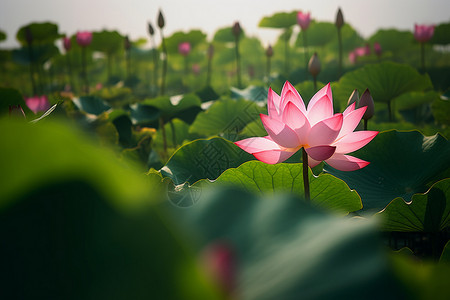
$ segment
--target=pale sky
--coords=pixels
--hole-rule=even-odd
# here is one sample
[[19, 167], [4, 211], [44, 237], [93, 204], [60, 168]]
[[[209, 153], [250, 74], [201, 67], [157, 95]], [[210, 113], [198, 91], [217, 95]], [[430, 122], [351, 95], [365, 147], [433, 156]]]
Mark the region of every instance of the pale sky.
[[260, 37], [264, 45], [274, 42], [280, 32], [272, 29], [259, 28], [258, 23], [265, 16], [269, 16], [276, 12], [299, 10], [310, 12], [313, 20], [334, 22], [338, 7], [342, 8], [345, 21], [358, 30], [364, 37], [368, 37], [381, 28], [395, 28], [403, 30], [413, 30], [414, 23], [435, 24], [450, 22], [450, 0], [374, 0], [370, 1], [356, 0], [271, 0], [164, 0], [0, 0], [0, 29], [8, 34], [8, 39], [0, 43], [0, 48], [18, 47], [15, 37], [17, 30], [22, 26], [31, 22], [41, 22], [48, 21], [58, 24], [60, 33], [71, 35], [79, 30], [117, 30], [124, 35], [128, 34], [131, 38], [148, 37], [147, 22], [151, 21], [156, 28], [156, 16], [161, 8], [166, 19], [165, 36], [180, 30], [202, 29], [211, 38], [213, 33], [219, 28], [230, 26], [238, 20], [248, 35]]

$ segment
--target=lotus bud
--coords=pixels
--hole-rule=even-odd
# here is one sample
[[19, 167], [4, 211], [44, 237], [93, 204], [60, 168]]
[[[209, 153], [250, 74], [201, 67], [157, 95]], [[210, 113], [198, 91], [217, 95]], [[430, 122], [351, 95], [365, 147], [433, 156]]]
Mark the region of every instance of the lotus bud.
[[128, 50], [131, 48], [131, 44], [128, 36], [125, 36], [124, 43], [124, 47], [127, 51]]
[[165, 21], [162, 13], [160, 9], [158, 17], [158, 26], [161, 30], [165, 25]]
[[212, 58], [214, 54], [214, 48], [213, 44], [210, 44], [208, 48], [207, 55], [208, 55], [208, 59], [212, 59]]
[[186, 56], [190, 53], [191, 49], [191, 44], [188, 42], [183, 42], [178, 45], [178, 50], [181, 55]]
[[359, 102], [359, 107], [363, 107], [366, 106], [367, 108], [362, 118], [362, 119], [367, 120], [371, 119], [373, 117], [374, 113], [374, 102], [369, 90], [370, 89], [366, 89], [362, 95]]
[[232, 28], [232, 32], [235, 37], [239, 37], [239, 34], [240, 36], [242, 30], [241, 29], [240, 24], [239, 22], [235, 22]]
[[343, 14], [341, 10], [341, 8], [339, 8], [337, 14], [335, 24], [338, 29], [339, 29], [344, 25], [344, 21]]
[[93, 38], [92, 32], [86, 31], [82, 31], [84, 32], [77, 32], [76, 36], [76, 40], [78, 44], [82, 47], [85, 47], [89, 45], [92, 41], [92, 36]]
[[268, 57], [272, 57], [273, 55], [273, 49], [271, 45], [270, 44], [266, 50], [266, 56]]
[[71, 42], [70, 38], [66, 37], [63, 37], [63, 45], [67, 53], [71, 48]]
[[19, 119], [25, 119], [26, 117], [24, 112], [20, 105], [10, 105], [9, 108], [9, 116], [10, 118]]
[[308, 69], [310, 73], [313, 77], [315, 77], [320, 73], [321, 69], [321, 65], [320, 61], [316, 52], [315, 52], [313, 56], [311, 58], [308, 65]]
[[219, 285], [224, 292], [228, 294], [232, 294], [235, 288], [236, 282], [236, 255], [234, 249], [230, 243], [223, 241], [219, 241], [210, 245], [204, 250], [202, 255], [204, 264], [208, 273], [212, 276]]
[[151, 36], [153, 36], [155, 32], [154, 33], [154, 29], [150, 22], [148, 22], [148, 31]]
[[33, 42], [33, 36], [31, 30], [32, 29], [28, 26], [26, 27], [25, 28], [25, 38], [27, 42], [28, 46], [29, 45]]
[[375, 42], [374, 45], [374, 51], [378, 57], [381, 56], [382, 52], [382, 49], [379, 43], [377, 42]]
[[356, 106], [358, 106], [359, 98], [359, 93], [357, 89], [355, 89], [350, 96], [348, 100], [347, 106], [349, 106], [354, 103], [356, 103]]
[[310, 24], [311, 20], [310, 13], [304, 13], [301, 11], [300, 10], [297, 14], [297, 22], [301, 28], [303, 30], [307, 30]]

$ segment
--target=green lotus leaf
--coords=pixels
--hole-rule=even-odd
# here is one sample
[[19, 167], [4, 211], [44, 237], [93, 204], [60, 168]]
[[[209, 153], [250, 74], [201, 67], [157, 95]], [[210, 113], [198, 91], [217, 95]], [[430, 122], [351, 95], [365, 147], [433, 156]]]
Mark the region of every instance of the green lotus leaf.
[[24, 112], [26, 116], [31, 116], [35, 114], [33, 112], [27, 106], [23, 97], [18, 90], [10, 88], [6, 88], [0, 87], [0, 116], [6, 115], [9, 114], [9, 107], [12, 105], [20, 105]]
[[[307, 40], [308, 46], [318, 47], [322, 47], [332, 41], [337, 35], [337, 29], [334, 23], [326, 22], [316, 22], [312, 21], [309, 28], [307, 30]], [[296, 46], [303, 46], [303, 36], [301, 31], [296, 40]]]
[[[304, 193], [302, 169], [302, 164], [290, 164], [284, 163], [273, 165], [266, 164], [259, 161], [249, 161], [236, 168], [228, 169], [223, 173], [214, 181], [213, 185], [224, 184], [230, 184], [251, 192], [261, 194], [293, 193], [303, 198]], [[329, 174], [322, 174], [316, 177], [312, 173], [309, 168], [309, 176], [311, 199], [312, 203], [321, 207], [342, 213], [346, 213], [359, 210], [362, 208], [361, 200], [357, 193], [349, 189], [345, 182]]]
[[80, 96], [82, 97], [72, 99], [73, 102], [77, 107], [80, 110], [90, 114], [99, 115], [104, 112], [110, 109], [111, 107], [105, 103], [102, 99], [94, 96]]
[[32, 57], [30, 57], [30, 52], [27, 46], [20, 47], [22, 48], [12, 50], [12, 57], [14, 61], [20, 64], [25, 65], [30, 64], [30, 62], [34, 63], [38, 63], [42, 64], [49, 60], [49, 59], [58, 55], [59, 54], [59, 50], [55, 45], [51, 44], [44, 44], [40, 45], [34, 45], [32, 49]]
[[384, 251], [371, 222], [361, 219], [340, 218], [311, 206], [300, 198], [281, 195], [274, 197], [257, 195], [234, 189], [226, 189], [215, 187], [211, 190], [202, 190], [197, 202], [188, 209], [178, 210], [179, 216], [178, 220], [191, 226], [199, 243], [198, 248], [202, 250], [214, 248], [232, 252], [232, 262], [235, 266], [237, 285], [239, 289], [239, 297], [243, 299], [356, 299], [362, 296], [371, 299], [401, 299], [402, 295], [387, 263]]
[[373, 35], [369, 39], [370, 44], [377, 42], [379, 43], [383, 51], [390, 51], [396, 54], [398, 54], [408, 49], [411, 45], [414, 40], [413, 34], [409, 31], [401, 31], [394, 29], [380, 29]]
[[422, 75], [416, 70], [412, 66], [390, 62], [383, 62], [378, 64], [373, 64], [367, 65], [361, 68], [343, 75], [336, 86], [333, 90], [333, 98], [342, 104], [346, 103], [354, 89], [358, 89], [360, 95], [368, 88], [375, 102], [390, 102], [397, 97], [408, 92], [421, 91], [425, 91], [432, 88], [431, 80], [427, 74]]
[[297, 11], [292, 11], [294, 12], [280, 12], [276, 13], [271, 16], [269, 16], [263, 17], [258, 25], [259, 27], [274, 28], [287, 28], [297, 24]]
[[439, 94], [434, 91], [430, 91], [426, 92], [411, 92], [405, 93], [397, 97], [393, 100], [397, 109], [402, 110], [410, 109], [418, 107], [424, 104], [427, 104], [439, 99]]
[[152, 99], [145, 100], [140, 103], [142, 105], [151, 106], [157, 108], [161, 112], [161, 116], [166, 120], [167, 120], [184, 111], [192, 107], [200, 107], [202, 101], [196, 95], [192, 94], [186, 94], [181, 97], [181, 99], [175, 100], [164, 96]]
[[0, 30], [0, 41], [3, 41], [7, 39], [7, 36], [5, 32]]
[[25, 35], [25, 29], [29, 26], [33, 39], [33, 43], [53, 43], [57, 39], [62, 36], [58, 33], [58, 25], [53, 23], [47, 22], [43, 23], [31, 23], [20, 28], [16, 35], [17, 40], [23, 45], [26, 45], [27, 43]]
[[264, 87], [260, 86], [255, 86], [251, 85], [244, 89], [240, 89], [233, 87], [231, 87], [231, 98], [236, 99], [244, 99], [254, 101], [256, 102], [267, 101], [268, 89]]
[[183, 42], [189, 42], [191, 45], [191, 49], [195, 48], [198, 45], [206, 40], [206, 34], [199, 30], [192, 30], [188, 32], [184, 32], [180, 31], [174, 33], [170, 36], [166, 38], [165, 37], [166, 46], [168, 53], [178, 53], [178, 45]]
[[[186, 123], [179, 119], [173, 119], [164, 125], [167, 142], [168, 146], [176, 148], [178, 146], [182, 145], [185, 141], [189, 139], [189, 124]], [[158, 129], [157, 134], [153, 142], [153, 147], [161, 149], [163, 148], [163, 139], [161, 129]], [[173, 132], [172, 128], [176, 129]], [[169, 123], [172, 122], [172, 124]]]
[[445, 230], [450, 224], [450, 177], [435, 183], [425, 194], [417, 194], [413, 195], [411, 200], [408, 204], [401, 198], [396, 198], [382, 211], [378, 214], [382, 221], [381, 224], [382, 229], [386, 231], [419, 232], [437, 232]]
[[440, 123], [449, 126], [450, 124], [450, 100], [446, 99], [437, 99], [432, 103], [431, 107], [434, 118]]
[[104, 30], [100, 32], [93, 32], [92, 41], [89, 47], [93, 50], [103, 52], [109, 54], [117, 53], [124, 49], [124, 41], [125, 37], [118, 32], [114, 31]]
[[258, 106], [255, 102], [251, 101], [241, 100], [222, 99], [217, 101], [209, 108], [205, 111], [198, 114], [190, 129], [190, 133], [197, 134], [201, 136], [210, 136], [222, 134], [228, 139], [234, 141], [238, 139], [238, 134], [247, 124], [256, 119], [259, 118], [259, 114], [264, 112], [266, 109]]
[[446, 45], [450, 44], [450, 23], [444, 23], [436, 26], [435, 29], [434, 34], [430, 42], [431, 43], [433, 44]]
[[423, 136], [419, 131], [401, 132], [393, 130], [380, 133], [367, 145], [351, 154], [359, 158], [371, 162], [366, 168], [350, 172], [344, 172], [326, 166], [324, 170], [345, 181], [351, 188], [356, 190], [361, 197], [364, 210], [381, 210], [392, 200], [400, 196], [406, 201], [410, 201], [413, 194], [427, 192], [430, 183], [438, 181], [441, 173], [449, 169], [450, 163], [450, 142], [439, 134], [432, 136]]
[[215, 180], [221, 173], [230, 168], [236, 167], [244, 162], [255, 159], [252, 155], [248, 154], [232, 143], [222, 138], [217, 137], [210, 139], [199, 139], [186, 144], [179, 148], [170, 158], [164, 167], [160, 170], [163, 176], [171, 178], [176, 185], [187, 182], [192, 184], [201, 179], [208, 179]]
[[2, 134], [2, 145], [0, 159], [2, 175], [0, 182], [0, 234], [5, 245], [0, 248], [0, 263], [3, 271], [10, 274], [2, 279], [1, 296], [8, 298], [56, 298], [61, 299], [118, 298], [199, 299], [220, 299], [215, 290], [197, 265], [196, 260], [183, 242], [183, 236], [171, 218], [155, 204], [165, 199], [159, 189], [160, 183], [154, 178], [145, 178], [131, 165], [118, 162], [116, 154], [95, 144], [84, 134], [67, 125], [54, 122], [44, 122], [34, 126], [10, 120], [0, 120], [0, 130]]
[[449, 264], [450, 264], [450, 240], [449, 240], [444, 247], [444, 248], [439, 261], [440, 263]]
[[202, 102], [206, 102], [214, 100], [216, 100], [220, 97], [219, 96], [211, 86], [205, 86], [205, 87], [195, 92], [196, 95], [200, 98]]

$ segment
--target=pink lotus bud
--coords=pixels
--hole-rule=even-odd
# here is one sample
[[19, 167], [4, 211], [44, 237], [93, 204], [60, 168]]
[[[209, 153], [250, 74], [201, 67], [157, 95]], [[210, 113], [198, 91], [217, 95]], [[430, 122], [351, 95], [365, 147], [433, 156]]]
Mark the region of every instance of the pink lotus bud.
[[271, 45], [270, 44], [266, 50], [266, 56], [268, 57], [272, 57], [273, 55], [273, 49]]
[[84, 47], [88, 46], [92, 41], [92, 32], [84, 31], [82, 32], [77, 32], [76, 36], [76, 40], [79, 46]]
[[349, 106], [354, 103], [357, 103], [355, 104], [357, 107], [359, 100], [359, 93], [357, 89], [355, 89], [352, 93], [348, 100], [347, 106]]
[[37, 96], [26, 98], [25, 101], [29, 109], [33, 111], [36, 115], [39, 112], [43, 111], [47, 111], [50, 107], [50, 104], [48, 100], [47, 96], [43, 95], [44, 96]]
[[414, 36], [417, 41], [423, 43], [428, 41], [433, 37], [434, 33], [435, 26], [433, 25], [419, 25], [415, 24]]
[[10, 118], [19, 119], [25, 119], [26, 117], [24, 112], [20, 105], [10, 105], [9, 108], [9, 114]]
[[367, 120], [368, 120], [373, 117], [374, 113], [374, 102], [369, 90], [370, 89], [366, 89], [362, 95], [359, 102], [359, 108], [366, 106], [367, 108], [362, 118], [362, 119]]
[[337, 14], [335, 24], [338, 29], [339, 29], [344, 25], [344, 21], [343, 14], [341, 10], [341, 8], [339, 8]]
[[240, 26], [240, 23], [239, 22], [235, 22], [232, 28], [232, 32], [235, 37], [237, 37], [241, 34], [242, 30]]
[[165, 22], [164, 17], [160, 9], [158, 16], [158, 26], [161, 30], [165, 25]]
[[100, 82], [96, 84], [95, 89], [97, 90], [101, 90], [103, 87], [102, 82], [101, 84]]
[[374, 51], [377, 56], [381, 56], [382, 52], [382, 49], [379, 43], [377, 42], [375, 42], [373, 48], [374, 46]]
[[186, 56], [190, 53], [191, 49], [191, 44], [188, 42], [183, 42], [178, 45], [178, 50], [181, 55]]
[[297, 22], [303, 31], [304, 30], [308, 29], [308, 28], [310, 24], [311, 19], [310, 17], [310, 13], [304, 13], [301, 11], [300, 10], [297, 14]]
[[219, 284], [222, 288], [224, 292], [228, 294], [232, 294], [235, 288], [236, 280], [236, 259], [235, 254], [230, 244], [225, 242], [217, 242], [207, 247], [203, 255], [203, 259], [206, 266], [207, 270], [211, 275]]
[[308, 70], [313, 77], [315, 77], [320, 73], [321, 69], [321, 65], [320, 61], [316, 52], [315, 52], [311, 58], [308, 64]]
[[63, 45], [67, 53], [71, 48], [71, 39], [67, 37], [63, 37]]
[[366, 51], [365, 47], [357, 47], [359, 48], [355, 48], [354, 51], [354, 52], [357, 57], [361, 57], [365, 55]]

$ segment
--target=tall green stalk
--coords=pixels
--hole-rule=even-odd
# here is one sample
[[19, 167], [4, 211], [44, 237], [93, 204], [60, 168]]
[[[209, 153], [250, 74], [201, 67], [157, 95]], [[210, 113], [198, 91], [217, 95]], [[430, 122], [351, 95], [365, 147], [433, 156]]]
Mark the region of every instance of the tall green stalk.
[[305, 201], [310, 202], [310, 190], [309, 181], [308, 162], [308, 156], [305, 150], [305, 148], [302, 148], [303, 172], [304, 192]]

